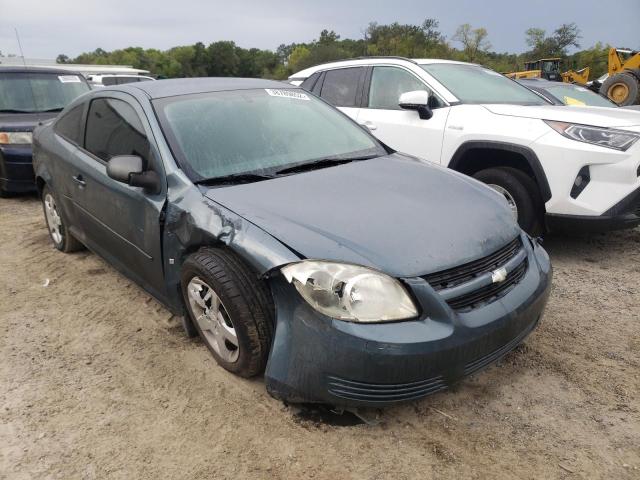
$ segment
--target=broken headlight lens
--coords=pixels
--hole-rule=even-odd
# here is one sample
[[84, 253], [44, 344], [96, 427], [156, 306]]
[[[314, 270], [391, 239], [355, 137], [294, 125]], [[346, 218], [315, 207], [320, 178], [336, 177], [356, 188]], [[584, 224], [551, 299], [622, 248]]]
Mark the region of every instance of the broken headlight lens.
[[307, 260], [285, 266], [281, 270], [286, 279], [293, 284], [301, 295], [314, 309], [327, 316], [341, 320], [364, 323], [404, 320], [418, 316], [416, 306], [401, 283], [392, 277], [371, 269], [351, 264]]
[[633, 145], [640, 137], [640, 135], [629, 131], [607, 128], [545, 120], [545, 123], [557, 132], [564, 136], [573, 140], [618, 150], [625, 151]]

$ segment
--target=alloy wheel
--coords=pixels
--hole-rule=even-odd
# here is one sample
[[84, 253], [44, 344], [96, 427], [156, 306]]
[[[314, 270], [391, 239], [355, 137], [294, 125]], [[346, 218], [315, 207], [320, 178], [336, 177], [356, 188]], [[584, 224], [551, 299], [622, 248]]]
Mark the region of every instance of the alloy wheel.
[[218, 355], [225, 361], [229, 363], [235, 363], [239, 356], [239, 343], [235, 329], [227, 311], [220, 299], [211, 286], [196, 276], [191, 279], [187, 286], [188, 299], [191, 312], [205, 340]]
[[63, 238], [62, 231], [62, 220], [57, 210], [57, 206], [53, 197], [50, 193], [47, 193], [44, 198], [44, 207], [47, 224], [52, 238], [55, 243], [58, 244], [62, 243]]

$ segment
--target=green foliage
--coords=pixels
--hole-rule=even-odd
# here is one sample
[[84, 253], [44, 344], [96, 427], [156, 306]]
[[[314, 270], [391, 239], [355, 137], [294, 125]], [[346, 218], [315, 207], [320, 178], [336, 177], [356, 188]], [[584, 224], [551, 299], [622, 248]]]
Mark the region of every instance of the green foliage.
[[367, 55], [386, 55], [403, 56], [412, 58], [429, 57], [434, 57], [438, 58], [446, 56], [449, 52], [443, 36], [438, 30], [439, 24], [437, 20], [428, 17], [421, 26], [400, 24], [396, 22], [389, 25], [379, 25], [374, 22], [370, 23], [365, 33], [366, 51]]
[[459, 26], [452, 39], [460, 42], [463, 46], [464, 60], [471, 62], [478, 62], [485, 53], [491, 48], [491, 44], [487, 41], [488, 31], [484, 28], [474, 28], [469, 24], [464, 24]]
[[577, 47], [581, 47], [578, 41], [581, 37], [580, 30], [574, 22], [569, 24], [563, 24], [554, 31], [552, 35], [547, 37], [545, 30], [538, 28], [530, 28], [525, 32], [527, 44], [533, 49], [529, 53], [532, 59], [538, 59], [548, 57], [566, 57], [567, 53], [567, 48], [572, 46]]
[[451, 39], [461, 45], [460, 49], [452, 47], [440, 31], [438, 19], [428, 18], [419, 25], [393, 23], [384, 26], [373, 22], [368, 25], [362, 39], [342, 39], [335, 31], [323, 30], [316, 39], [306, 43], [281, 44], [275, 51], [254, 48], [246, 49], [238, 46], [232, 41], [219, 41], [206, 45], [200, 41], [193, 45], [177, 46], [165, 51], [133, 47], [107, 52], [99, 48], [92, 52], [83, 53], [72, 59], [63, 54], [58, 56], [57, 63], [76, 63], [129, 65], [147, 70], [162, 78], [209, 76], [234, 76], [284, 79], [293, 73], [318, 64], [361, 56], [388, 55], [415, 58], [443, 58], [481, 63], [500, 72], [519, 70], [527, 60], [551, 56], [560, 56], [565, 60], [566, 68], [582, 68], [588, 65], [592, 68], [592, 79], [606, 71], [608, 46], [600, 43], [591, 48], [567, 55], [568, 47], [579, 47], [580, 31], [575, 23], [563, 24], [548, 37], [544, 29], [530, 28], [524, 34], [531, 51], [521, 54], [492, 52], [487, 29], [466, 24], [459, 26]]
[[594, 46], [588, 49], [577, 52], [567, 58], [567, 68], [580, 69], [589, 66], [590, 68], [590, 79], [596, 79], [608, 71], [608, 54], [610, 47], [610, 45], [597, 42]]

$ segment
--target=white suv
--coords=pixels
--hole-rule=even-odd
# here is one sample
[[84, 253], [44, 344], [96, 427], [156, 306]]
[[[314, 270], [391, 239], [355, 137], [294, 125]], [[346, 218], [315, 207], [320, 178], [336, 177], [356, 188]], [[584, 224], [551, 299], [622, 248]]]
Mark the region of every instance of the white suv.
[[553, 106], [519, 84], [482, 66], [460, 62], [390, 57], [371, 57], [321, 65], [304, 70], [290, 77], [289, 82], [303, 87], [334, 105], [369, 130], [391, 148], [443, 165], [483, 181], [505, 196], [520, 224], [526, 231], [535, 234], [548, 230], [605, 230], [640, 225], [640, 112], [613, 108]]

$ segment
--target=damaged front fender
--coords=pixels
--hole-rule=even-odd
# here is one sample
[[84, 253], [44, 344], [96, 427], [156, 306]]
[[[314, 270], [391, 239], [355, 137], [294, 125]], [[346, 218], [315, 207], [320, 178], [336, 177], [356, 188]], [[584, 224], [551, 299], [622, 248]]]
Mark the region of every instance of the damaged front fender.
[[270, 271], [283, 265], [302, 259], [284, 244], [254, 224], [212, 200], [205, 197], [198, 187], [184, 184], [170, 189], [164, 216], [163, 243], [165, 279], [171, 308], [177, 312], [182, 312], [182, 300], [180, 290], [180, 280], [182, 264], [188, 255], [205, 246], [228, 247], [244, 260], [260, 276], [264, 276]]

